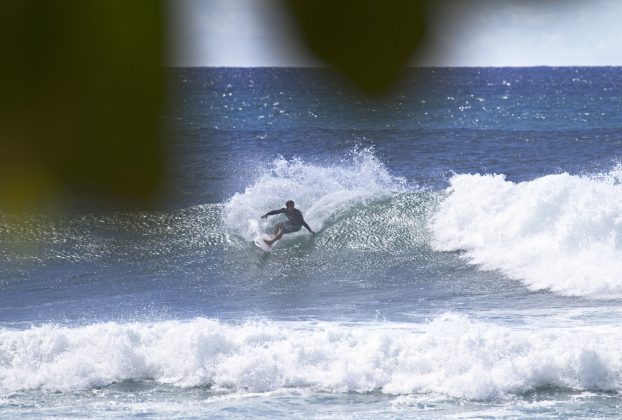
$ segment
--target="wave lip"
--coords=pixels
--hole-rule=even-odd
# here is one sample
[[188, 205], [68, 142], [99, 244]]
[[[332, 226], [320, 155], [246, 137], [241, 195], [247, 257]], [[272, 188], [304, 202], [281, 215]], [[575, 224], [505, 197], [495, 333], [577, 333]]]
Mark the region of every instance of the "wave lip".
[[487, 270], [492, 269], [500, 270], [510, 277], [521, 280], [532, 290], [548, 289], [563, 295], [609, 298], [622, 296], [622, 188], [616, 173], [595, 177], [575, 176], [565, 173], [545, 176], [528, 182], [514, 183], [506, 180], [504, 175], [461, 174], [453, 177], [446, 197], [430, 221], [429, 226], [433, 234], [433, 247], [440, 251], [466, 250], [465, 256], [472, 262]]
[[103, 386], [122, 381], [150, 381], [182, 387], [207, 386], [218, 392], [265, 392], [294, 389], [339, 393], [346, 392], [400, 394], [431, 393], [476, 400], [491, 400], [544, 387], [586, 390], [621, 390], [622, 333], [614, 326], [600, 325], [566, 328], [514, 329], [471, 320], [463, 316], [445, 314], [426, 324], [408, 324], [386, 323], [368, 324], [249, 322], [242, 324], [227, 324], [208, 319], [124, 324], [110, 323], [71, 328], [48, 325], [19, 331], [0, 329], [0, 391], [4, 394], [19, 391], [38, 389], [63, 392]]

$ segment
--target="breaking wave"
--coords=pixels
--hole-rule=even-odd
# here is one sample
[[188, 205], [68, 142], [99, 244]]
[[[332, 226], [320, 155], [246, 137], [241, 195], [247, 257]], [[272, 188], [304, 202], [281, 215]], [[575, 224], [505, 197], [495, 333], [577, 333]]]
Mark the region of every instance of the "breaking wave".
[[559, 294], [610, 298], [622, 296], [622, 171], [616, 169], [609, 173], [596, 176], [578, 176], [565, 173], [545, 176], [531, 181], [516, 183], [506, 180], [505, 175], [457, 175], [452, 178], [448, 193], [429, 223], [433, 236], [433, 247], [440, 251], [453, 251], [464, 250], [469, 261], [487, 270], [500, 270], [510, 277], [521, 280], [533, 290], [548, 289]]
[[459, 398], [490, 400], [545, 387], [584, 390], [622, 390], [622, 332], [614, 325], [597, 325], [560, 328], [514, 329], [473, 320], [454, 314], [445, 314], [425, 324], [376, 323], [366, 324], [342, 324], [334, 322], [279, 322], [257, 321], [240, 324], [228, 324], [211, 319], [199, 318], [188, 321], [169, 321], [153, 323], [107, 323], [71, 328], [48, 324], [26, 330], [0, 329], [0, 389], [2, 393], [36, 389], [61, 392], [100, 387], [123, 381], [150, 381], [182, 387], [206, 386], [220, 392], [264, 392], [292, 388], [335, 393], [355, 392], [359, 393], [378, 392], [390, 394], [437, 393]]

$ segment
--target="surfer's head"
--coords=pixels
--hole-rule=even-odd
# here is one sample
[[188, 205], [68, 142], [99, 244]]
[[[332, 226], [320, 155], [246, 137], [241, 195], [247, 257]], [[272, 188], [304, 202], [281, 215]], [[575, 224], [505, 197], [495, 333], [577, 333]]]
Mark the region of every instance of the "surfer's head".
[[289, 200], [285, 203], [286, 207], [286, 208], [290, 209], [294, 208], [294, 201], [290, 200]]

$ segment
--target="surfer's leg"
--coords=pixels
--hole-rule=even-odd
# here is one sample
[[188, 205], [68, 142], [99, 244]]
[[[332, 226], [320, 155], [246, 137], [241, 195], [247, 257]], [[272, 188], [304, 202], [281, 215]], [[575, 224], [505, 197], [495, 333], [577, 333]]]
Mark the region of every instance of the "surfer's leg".
[[270, 246], [271, 246], [282, 237], [285, 231], [282, 224], [280, 224], [280, 223], [276, 225], [275, 232], [275, 236], [270, 240], [264, 240], [264, 242]]
[[280, 231], [284, 229], [283, 224], [284, 223], [279, 223], [275, 225], [274, 234], [275, 235], [277, 235], [279, 232]]

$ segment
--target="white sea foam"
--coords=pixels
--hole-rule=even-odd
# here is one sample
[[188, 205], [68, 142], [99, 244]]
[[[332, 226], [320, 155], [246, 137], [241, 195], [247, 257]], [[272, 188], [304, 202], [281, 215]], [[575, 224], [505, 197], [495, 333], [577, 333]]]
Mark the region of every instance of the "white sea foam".
[[0, 392], [5, 393], [33, 389], [60, 391], [87, 389], [126, 380], [150, 380], [182, 387], [207, 386], [225, 392], [265, 392], [290, 389], [304, 389], [327, 392], [379, 392], [391, 394], [436, 393], [461, 398], [490, 400], [546, 386], [594, 390], [621, 390], [620, 376], [622, 372], [622, 331], [615, 326], [599, 325], [565, 328], [512, 329], [447, 313], [426, 324], [364, 324], [261, 322], [230, 324], [208, 319], [127, 324], [107, 323], [74, 328], [46, 325], [25, 330], [0, 329]]
[[506, 180], [504, 175], [457, 175], [452, 178], [449, 193], [430, 222], [434, 238], [433, 245], [437, 250], [446, 251], [465, 250], [465, 255], [472, 263], [480, 265], [484, 269], [499, 269], [512, 278], [523, 280], [530, 289], [549, 289], [559, 294], [599, 297], [620, 297], [622, 293], [622, 188], [619, 169], [610, 173], [594, 177], [561, 174], [545, 176], [528, 182], [515, 183]]
[[[322, 166], [305, 162], [299, 159], [288, 160], [281, 158], [276, 159], [253, 184], [246, 188], [244, 192], [235, 194], [225, 205], [224, 210], [225, 222], [229, 230], [250, 241], [257, 235], [257, 225], [250, 222], [270, 210], [284, 207], [285, 201], [292, 199], [303, 212], [305, 219], [314, 230], [320, 230], [330, 218], [356, 204], [384, 198], [394, 192], [406, 190], [406, 181], [402, 178], [393, 176], [376, 157], [371, 149], [356, 149], [337, 164], [329, 166]], [[265, 232], [273, 222], [263, 222], [258, 228]]]

